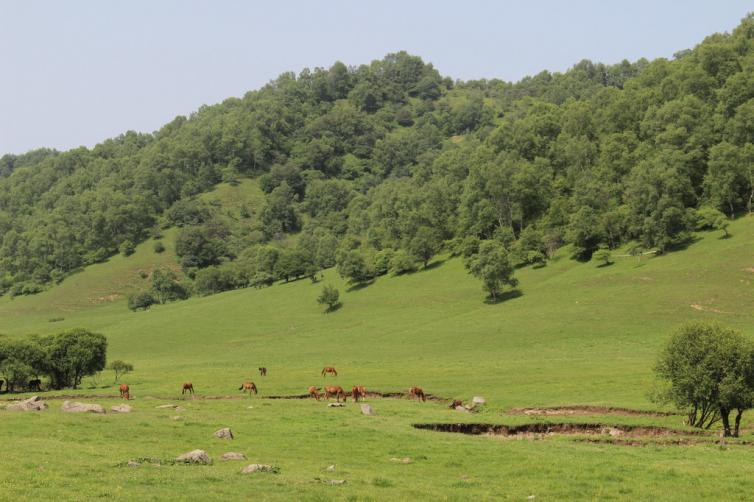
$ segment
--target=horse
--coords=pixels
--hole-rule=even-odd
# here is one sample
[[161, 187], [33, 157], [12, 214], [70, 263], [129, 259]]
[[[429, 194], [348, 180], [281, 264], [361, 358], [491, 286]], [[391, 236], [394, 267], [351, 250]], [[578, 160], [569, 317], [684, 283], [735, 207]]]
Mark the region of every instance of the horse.
[[33, 379], [28, 382], [28, 385], [29, 391], [41, 391], [41, 380], [39, 379]]
[[351, 393], [353, 398], [357, 403], [360, 399], [365, 399], [366, 395], [366, 390], [364, 386], [354, 386], [353, 385]]
[[318, 388], [314, 386], [310, 386], [308, 390], [308, 393], [310, 397], [314, 397], [318, 402], [320, 399], [320, 395], [318, 392], [319, 388]]
[[194, 388], [192, 383], [190, 382], [184, 382], [182, 386], [182, 395], [184, 395], [187, 391], [191, 395], [195, 394], [194, 393]]
[[453, 400], [449, 407], [451, 409], [455, 409], [460, 406], [463, 406], [463, 404], [462, 400]]
[[260, 367], [258, 369], [261, 377], [262, 376], [266, 376], [267, 374], [267, 368], [265, 367]]
[[325, 394], [325, 400], [335, 396], [337, 401], [338, 403], [341, 397], [342, 397], [346, 403], [347, 399], [347, 396], [344, 390], [339, 386], [324, 386]]
[[327, 375], [328, 374], [332, 374], [335, 376], [339, 375], [334, 367], [324, 367], [321, 373], [321, 374], [323, 377]]
[[250, 396], [252, 391], [256, 396], [257, 392], [258, 394], [256, 385], [252, 382], [247, 382], [242, 383], [244, 384], [238, 389], [244, 392], [249, 392]]
[[124, 399], [129, 400], [130, 398], [130, 390], [129, 385], [125, 384], [121, 384], [119, 387], [120, 393], [120, 397]]
[[4, 383], [4, 380], [0, 379], [0, 390], [2, 390], [2, 387]]
[[423, 389], [421, 387], [413, 386], [409, 389], [409, 398], [414, 398], [419, 399], [424, 402], [426, 399]]

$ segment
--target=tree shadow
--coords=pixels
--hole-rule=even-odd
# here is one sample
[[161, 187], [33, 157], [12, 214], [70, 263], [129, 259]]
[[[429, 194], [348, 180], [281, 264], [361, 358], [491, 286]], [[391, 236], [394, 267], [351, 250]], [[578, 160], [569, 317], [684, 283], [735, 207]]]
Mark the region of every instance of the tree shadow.
[[375, 282], [374, 278], [367, 281], [360, 282], [352, 285], [345, 291], [349, 292], [355, 292], [363, 289], [366, 288], [371, 285]]
[[611, 261], [611, 262], [599, 264], [597, 267], [598, 268], [606, 268], [611, 266], [615, 264], [615, 262]]
[[440, 267], [448, 260], [446, 259], [440, 259], [429, 263], [426, 267], [424, 267], [414, 272], [420, 272], [432, 270]]
[[502, 293], [493, 298], [489, 296], [485, 299], [484, 303], [491, 305], [493, 305], [505, 302], [523, 296], [523, 292], [518, 289], [514, 289]]
[[338, 303], [334, 305], [327, 308], [324, 313], [327, 314], [334, 312], [335, 312], [341, 309], [343, 305], [342, 302], [338, 302]]
[[[679, 242], [670, 245], [666, 248], [666, 252], [672, 252], [686, 250], [692, 245], [700, 241], [702, 238], [696, 235], [693, 235]], [[659, 253], [655, 256], [657, 256], [661, 253]]]

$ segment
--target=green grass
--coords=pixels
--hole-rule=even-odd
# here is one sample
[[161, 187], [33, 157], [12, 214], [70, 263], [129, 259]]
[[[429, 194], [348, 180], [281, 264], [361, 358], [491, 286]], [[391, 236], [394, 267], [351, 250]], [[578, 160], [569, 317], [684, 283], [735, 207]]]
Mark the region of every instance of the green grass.
[[[368, 287], [348, 289], [331, 269], [317, 285], [304, 280], [260, 290], [242, 290], [156, 307], [146, 312], [129, 313], [122, 296], [110, 301], [89, 301], [94, 291], [115, 293], [134, 287], [133, 273], [153, 260], [172, 260], [170, 254], [154, 255], [148, 241], [131, 258], [116, 257], [67, 279], [62, 285], [32, 298], [0, 299], [0, 332], [13, 336], [31, 333], [52, 333], [77, 325], [107, 334], [110, 358], [132, 362], [137, 370], [124, 379], [131, 385], [136, 411], [131, 415], [83, 416], [61, 414], [57, 400], [48, 411], [35, 415], [0, 412], [0, 440], [6, 446], [0, 464], [0, 493], [19, 500], [34, 486], [34, 498], [75, 498], [184, 499], [411, 499], [453, 500], [505, 498], [519, 499], [606, 498], [747, 498], [754, 486], [751, 468], [754, 448], [742, 446], [624, 446], [587, 444], [565, 437], [518, 441], [415, 430], [410, 423], [464, 421], [519, 423], [543, 419], [503, 414], [509, 407], [587, 404], [656, 409], [647, 397], [652, 385], [651, 368], [660, 347], [675, 326], [690, 319], [714, 319], [754, 335], [754, 242], [754, 218], [743, 218], [730, 224], [731, 239], [720, 239], [718, 233], [705, 234], [685, 250], [652, 259], [619, 258], [614, 265], [602, 268], [569, 260], [565, 251], [543, 268], [518, 270], [521, 295], [495, 305], [485, 304], [479, 282], [466, 274], [459, 259], [437, 260], [431, 269], [406, 276], [381, 278]], [[478, 394], [488, 398], [488, 409], [482, 415], [463, 415], [434, 402], [420, 403], [387, 399], [371, 401], [379, 416], [363, 417], [354, 405], [332, 410], [312, 401], [248, 400], [188, 401], [184, 412], [157, 410], [153, 407], [179, 397], [181, 381], [191, 380], [201, 396], [235, 396], [242, 380], [253, 378], [263, 395], [303, 393], [309, 385], [323, 385], [319, 370], [326, 365], [336, 366], [341, 376], [332, 380], [345, 387], [361, 384], [372, 390], [404, 390], [416, 384], [433, 394], [467, 400]], [[239, 461], [204, 467], [173, 466], [129, 468], [114, 466], [133, 457], [169, 458], [194, 448], [205, 448], [215, 458], [225, 451], [243, 451], [252, 462], [277, 464], [282, 473], [242, 476]], [[682, 428], [680, 417], [612, 417], [573, 417], [568, 420], [656, 424]], [[315, 299], [325, 283], [340, 288], [343, 308], [325, 315]], [[110, 372], [81, 388], [83, 394], [116, 393]], [[238, 438], [228, 444], [212, 437], [213, 430], [231, 425]], [[390, 457], [413, 457], [409, 465], [390, 463]], [[333, 487], [320, 481], [346, 478], [347, 484]], [[255, 368], [265, 365], [270, 376], [258, 378]], [[752, 422], [745, 416], [746, 437], [750, 439]], [[182, 422], [169, 419], [175, 413], [186, 417]], [[323, 471], [330, 463], [337, 465], [336, 472]]]

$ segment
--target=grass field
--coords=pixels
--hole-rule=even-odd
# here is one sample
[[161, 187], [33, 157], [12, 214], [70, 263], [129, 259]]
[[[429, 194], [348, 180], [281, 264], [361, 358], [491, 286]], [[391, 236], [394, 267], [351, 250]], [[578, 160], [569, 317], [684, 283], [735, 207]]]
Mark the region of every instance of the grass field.
[[[527, 423], [545, 420], [658, 425], [682, 429], [681, 416], [657, 417], [628, 416], [530, 417], [505, 414], [512, 407], [582, 404], [657, 409], [646, 397], [652, 386], [651, 368], [659, 348], [675, 326], [690, 319], [714, 319], [754, 336], [754, 219], [745, 217], [730, 224], [731, 239], [720, 239], [718, 233], [704, 234], [687, 249], [656, 258], [618, 258], [614, 265], [601, 268], [568, 259], [566, 250], [544, 268], [518, 270], [521, 292], [496, 305], [484, 304], [479, 282], [467, 275], [459, 259], [437, 259], [428, 270], [405, 276], [382, 278], [367, 287], [348, 289], [331, 269], [317, 285], [307, 279], [260, 290], [242, 290], [156, 307], [146, 312], [128, 312], [123, 294], [138, 285], [138, 272], [158, 262], [175, 265], [171, 254], [154, 255], [151, 241], [141, 245], [133, 256], [93, 266], [39, 296], [0, 300], [0, 332], [9, 336], [52, 333], [71, 327], [86, 327], [108, 336], [110, 359], [125, 359], [137, 367], [125, 380], [132, 387], [134, 412], [127, 415], [86, 416], [62, 414], [59, 400], [50, 400], [51, 409], [38, 414], [1, 412], [0, 497], [17, 500], [47, 498], [201, 499], [406, 500], [527, 499], [597, 498], [666, 499], [716, 498], [749, 499], [754, 487], [754, 447], [735, 444], [662, 445], [651, 441], [640, 447], [579, 442], [574, 437], [554, 436], [538, 440], [513, 440], [416, 430], [410, 424], [421, 422]], [[357, 384], [384, 391], [398, 391], [418, 384], [431, 394], [466, 400], [481, 394], [489, 403], [481, 414], [462, 414], [437, 401], [422, 403], [401, 399], [369, 399], [378, 416], [364, 417], [352, 403], [339, 410], [308, 400], [270, 400], [265, 395], [299, 394], [324, 381], [318, 372], [324, 365], [335, 365], [341, 375], [331, 381], [348, 388]], [[170, 458], [195, 448], [204, 448], [215, 458], [225, 451], [244, 451], [250, 461], [280, 466], [280, 474], [239, 474], [243, 462], [216, 462], [211, 466], [119, 467], [120, 463], [136, 457]], [[238, 396], [241, 381], [251, 378], [259, 385], [260, 396], [249, 399], [179, 401], [181, 381], [191, 380], [200, 396]], [[325, 315], [315, 300], [324, 283], [340, 288], [343, 308]], [[117, 394], [109, 371], [80, 388], [81, 395]], [[227, 443], [211, 435], [222, 426], [231, 426], [238, 437]], [[745, 439], [752, 440], [752, 414], [744, 415]], [[186, 408], [179, 413], [154, 406], [174, 402]], [[412, 457], [410, 465], [390, 461], [392, 457]], [[267, 378], [256, 377], [257, 366], [269, 368]], [[110, 406], [115, 399], [80, 399]], [[330, 479], [345, 479], [343, 486], [325, 484]]]

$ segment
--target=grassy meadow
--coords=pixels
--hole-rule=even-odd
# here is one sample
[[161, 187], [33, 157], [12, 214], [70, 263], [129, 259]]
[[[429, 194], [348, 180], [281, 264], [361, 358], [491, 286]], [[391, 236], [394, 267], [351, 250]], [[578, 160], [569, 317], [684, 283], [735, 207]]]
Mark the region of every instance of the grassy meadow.
[[[653, 381], [651, 369], [660, 346], [677, 324], [694, 319], [715, 319], [754, 337], [754, 218], [744, 217], [730, 224], [731, 238], [722, 240], [718, 232], [703, 234], [686, 249], [655, 258], [618, 257], [607, 268], [570, 260], [565, 249], [544, 268], [518, 270], [519, 290], [497, 305], [484, 303], [480, 283], [465, 273], [460, 259], [439, 257], [425, 270], [401, 277], [384, 277], [365, 287], [350, 288], [330, 269], [316, 285], [306, 279], [259, 290], [241, 290], [154, 307], [146, 312], [128, 312], [125, 297], [139, 285], [139, 272], [158, 265], [175, 266], [171, 230], [164, 235], [167, 252], [155, 255], [149, 240], [127, 259], [119, 255], [72, 276], [47, 292], [31, 297], [0, 298], [0, 333], [10, 336], [53, 333], [79, 326], [107, 335], [110, 359], [124, 359], [137, 369], [122, 379], [132, 387], [134, 413], [99, 416], [61, 413], [60, 400], [49, 399], [50, 409], [41, 413], [0, 412], [0, 438], [5, 448], [0, 460], [0, 497], [14, 500], [120, 498], [124, 499], [385, 500], [428, 499], [432, 500], [605, 498], [630, 499], [750, 498], [754, 485], [754, 448], [736, 442], [671, 445], [648, 441], [639, 446], [585, 443], [562, 435], [524, 441], [417, 430], [410, 424], [422, 422], [481, 422], [515, 424], [540, 421], [651, 424], [682, 429], [682, 417], [607, 416], [533, 417], [505, 414], [513, 407], [588, 405], [657, 409], [648, 397]], [[446, 402], [369, 398], [377, 416], [365, 417], [350, 401], [344, 409], [331, 409], [315, 401], [264, 399], [268, 395], [299, 394], [330, 381], [347, 388], [358, 384], [377, 391], [400, 391], [417, 384], [433, 395], [467, 401], [478, 394], [489, 402], [479, 415], [448, 410]], [[131, 458], [150, 457], [167, 459], [196, 448], [205, 449], [215, 460], [214, 466], [121, 466]], [[82, 401], [116, 405], [112, 372], [105, 372], [76, 390]], [[340, 288], [343, 307], [325, 315], [315, 299], [325, 283]], [[242, 465], [259, 462], [281, 467], [279, 474], [239, 474]], [[199, 397], [230, 397], [234, 399], [180, 399], [180, 384], [192, 380]], [[238, 400], [240, 383], [249, 378], [256, 382], [261, 395]], [[218, 456], [227, 451], [245, 452], [249, 462], [219, 462]], [[227, 425], [237, 434], [233, 441], [216, 440], [211, 433]], [[745, 414], [743, 441], [753, 440], [754, 413]], [[323, 379], [318, 371], [332, 364], [341, 375]], [[184, 411], [155, 408], [165, 403], [178, 403]], [[267, 366], [268, 377], [258, 377], [257, 366]], [[410, 457], [409, 465], [389, 460]], [[330, 485], [328, 480], [346, 480], [344, 485]]]

